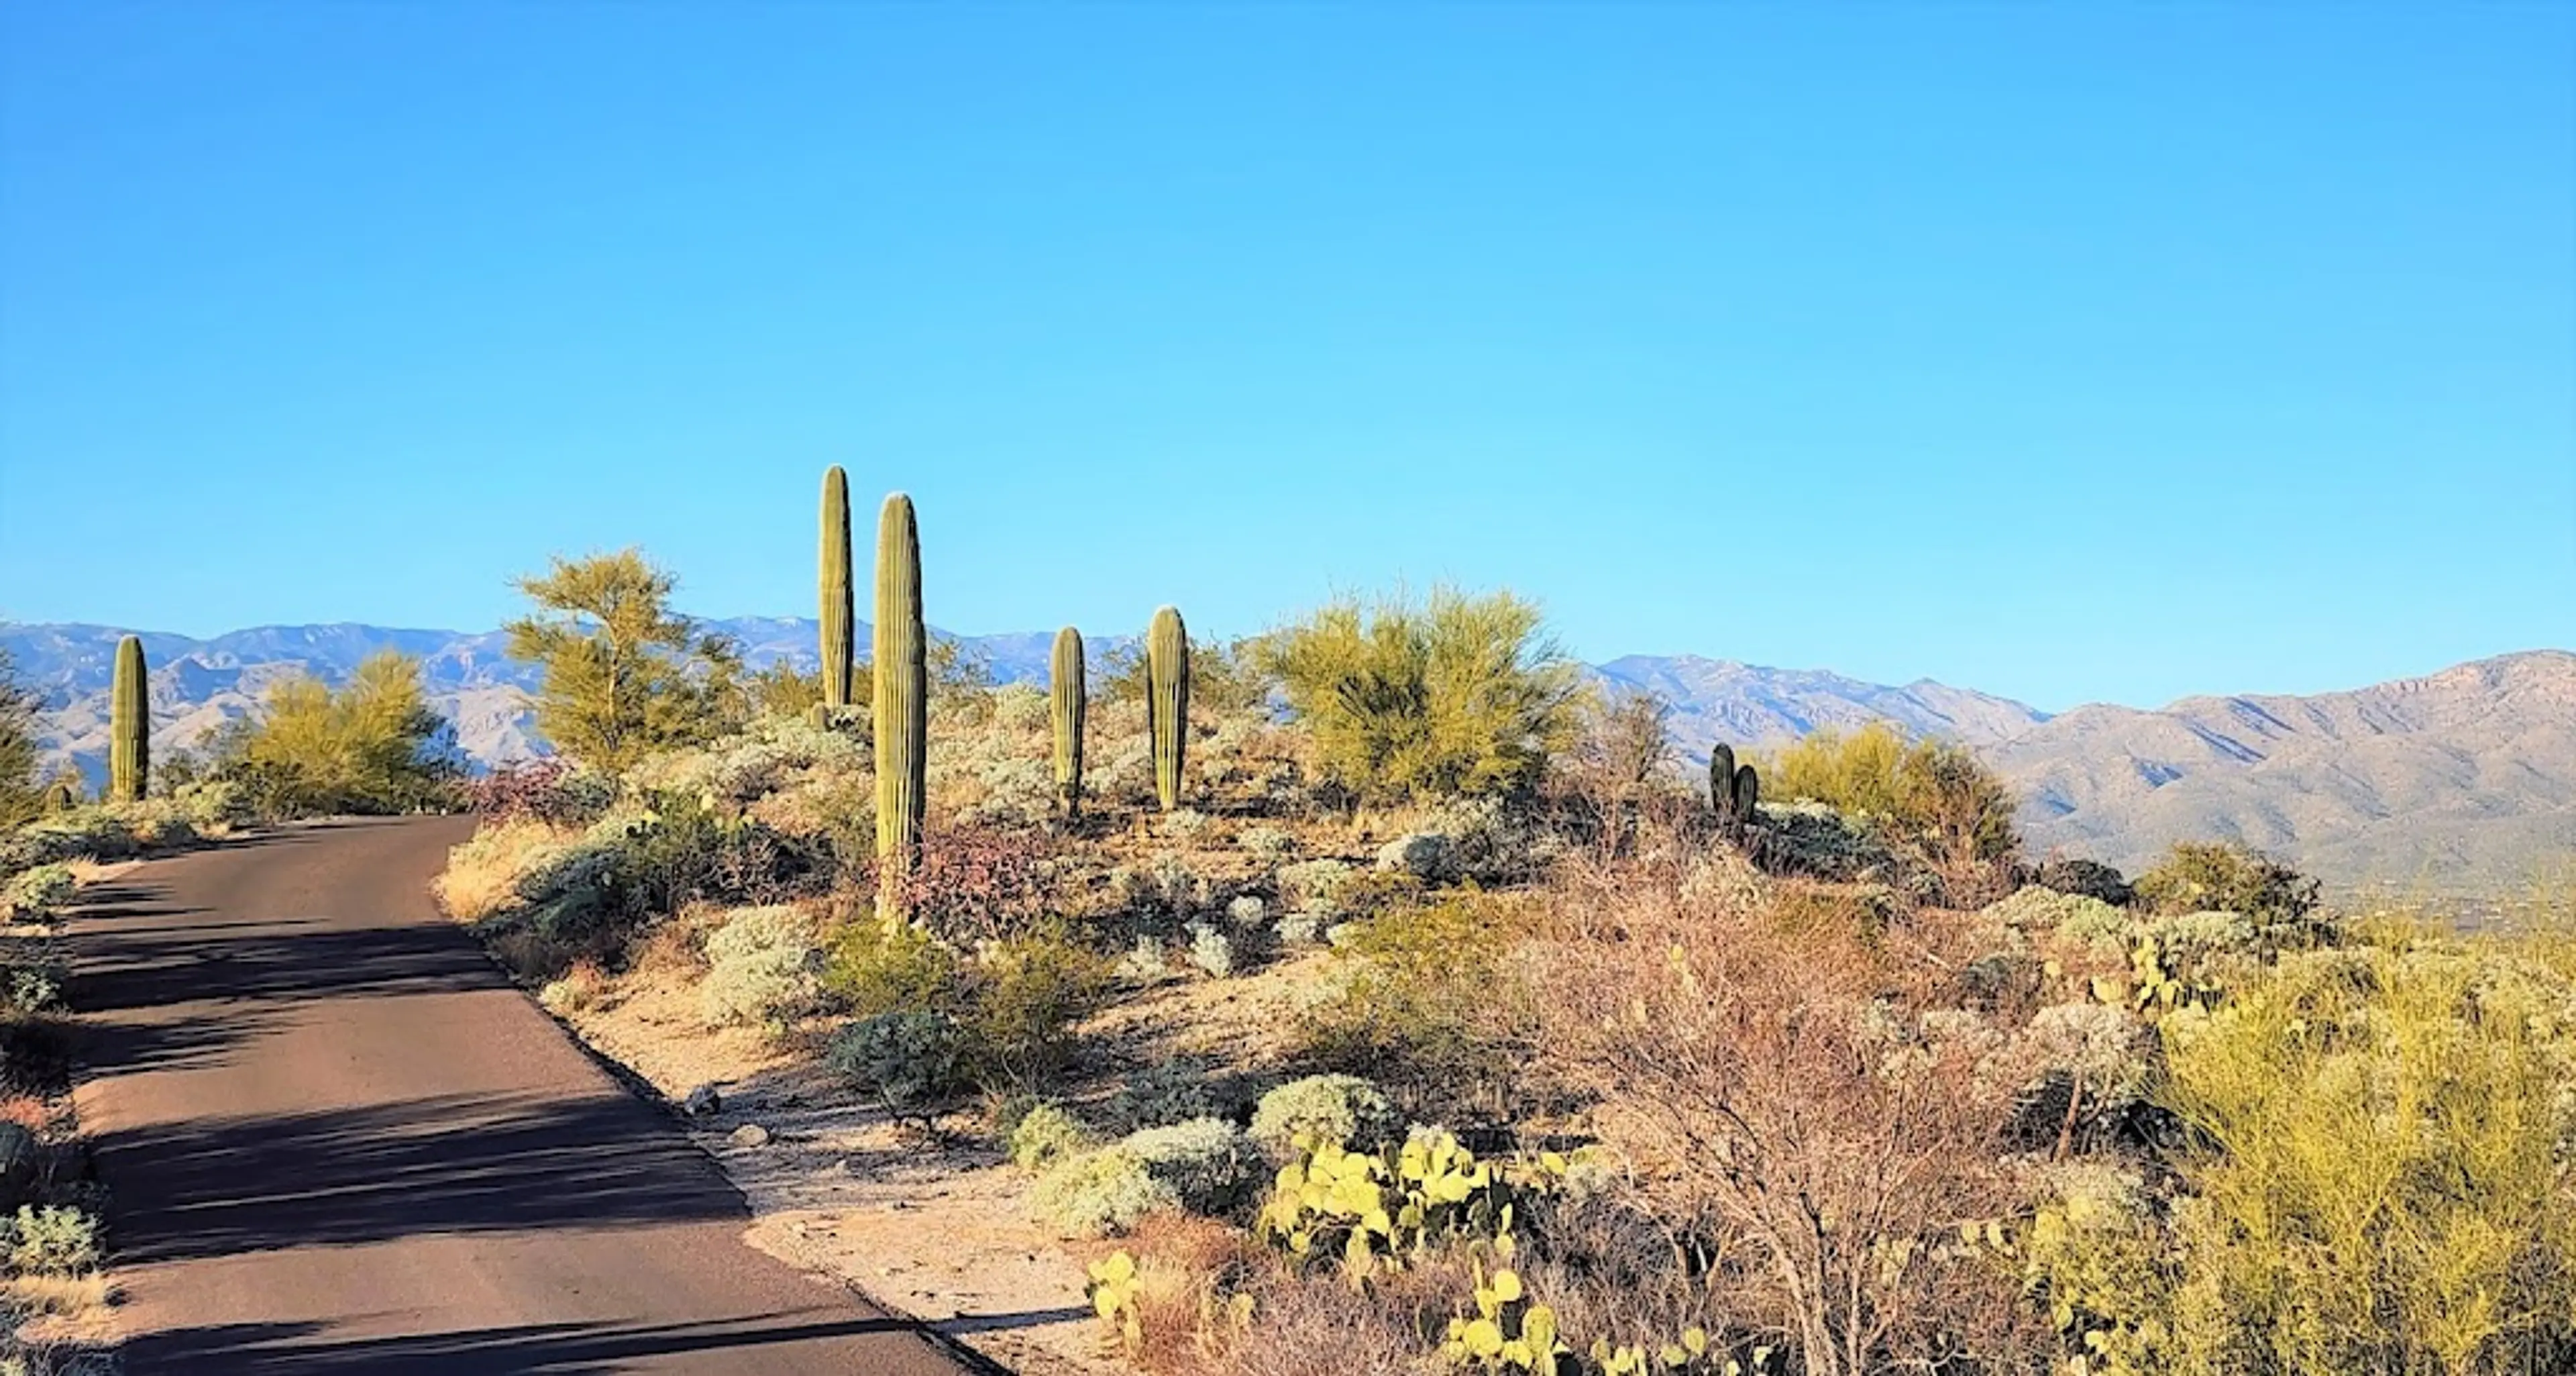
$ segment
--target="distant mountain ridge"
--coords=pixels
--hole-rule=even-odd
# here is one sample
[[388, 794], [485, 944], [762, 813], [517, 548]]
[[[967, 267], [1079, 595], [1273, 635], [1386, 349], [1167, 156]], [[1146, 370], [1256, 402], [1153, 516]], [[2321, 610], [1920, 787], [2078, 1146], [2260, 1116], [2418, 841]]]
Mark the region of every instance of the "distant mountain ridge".
[[[1741, 747], [1777, 745], [1824, 727], [1849, 730], [1878, 719], [1976, 748], [2024, 798], [2021, 827], [2033, 851], [2088, 855], [2134, 870], [2177, 838], [2235, 837], [2265, 847], [2345, 887], [2375, 880], [2440, 890], [2517, 885], [2548, 859], [2576, 857], [2576, 652], [2539, 650], [2471, 662], [2430, 675], [2328, 694], [2188, 698], [2154, 711], [2096, 704], [2053, 715], [2006, 698], [1928, 681], [1884, 686], [1817, 670], [1781, 670], [1689, 655], [1623, 657], [1589, 669], [1598, 682], [1656, 692], [1672, 703], [1675, 742], [1697, 763], [1719, 739]], [[156, 750], [178, 749], [256, 708], [269, 683], [306, 670], [337, 683], [369, 655], [390, 648], [420, 658], [432, 705], [454, 723], [459, 748], [484, 764], [538, 754], [526, 701], [537, 672], [506, 657], [506, 635], [346, 624], [249, 628], [206, 639], [146, 632]], [[46, 701], [41, 742], [49, 757], [103, 772], [109, 682], [119, 629], [92, 625], [0, 623], [0, 644]], [[740, 616], [702, 623], [735, 639], [754, 668], [782, 659], [806, 670], [818, 663], [814, 620]], [[955, 637], [1003, 682], [1044, 679], [1052, 637], [1048, 632]], [[1095, 657], [1132, 643], [1133, 637], [1092, 637]]]

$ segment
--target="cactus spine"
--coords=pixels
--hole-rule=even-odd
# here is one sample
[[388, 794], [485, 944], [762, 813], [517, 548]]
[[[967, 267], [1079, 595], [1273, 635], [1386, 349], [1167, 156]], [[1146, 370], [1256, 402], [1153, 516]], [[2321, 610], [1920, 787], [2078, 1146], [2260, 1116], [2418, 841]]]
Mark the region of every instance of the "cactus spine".
[[846, 474], [837, 464], [828, 469], [823, 484], [819, 572], [822, 704], [826, 711], [848, 707], [853, 703], [854, 643], [854, 607], [851, 528]]
[[1052, 649], [1050, 688], [1053, 725], [1054, 767], [1060, 805], [1067, 817], [1079, 815], [1084, 753], [1084, 724], [1087, 705], [1083, 640], [1077, 628], [1068, 625], [1058, 632]]
[[1183, 788], [1190, 675], [1188, 637], [1179, 610], [1167, 605], [1156, 611], [1147, 637], [1148, 707], [1157, 793], [1163, 811], [1178, 808]]
[[880, 864], [880, 913], [890, 921], [901, 917], [900, 884], [918, 857], [926, 801], [927, 643], [923, 622], [918, 533], [913, 506], [907, 495], [895, 492], [883, 502], [878, 537], [873, 637], [873, 700], [877, 802], [877, 852]]
[[140, 638], [127, 634], [119, 644], [113, 674], [109, 800], [140, 801], [146, 795], [149, 763], [149, 724], [145, 658]]
[[1709, 783], [1711, 807], [1721, 820], [1732, 820], [1735, 810], [1735, 783], [1736, 761], [1732, 747], [1722, 741], [1712, 745], [1709, 766]]

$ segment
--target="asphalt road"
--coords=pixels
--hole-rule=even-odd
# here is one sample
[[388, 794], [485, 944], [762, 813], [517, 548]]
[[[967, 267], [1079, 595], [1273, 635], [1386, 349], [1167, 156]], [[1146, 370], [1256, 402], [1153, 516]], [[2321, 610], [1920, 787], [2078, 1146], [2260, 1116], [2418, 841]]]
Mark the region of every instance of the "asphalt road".
[[835, 1286], [743, 1245], [743, 1200], [661, 1111], [625, 1090], [497, 972], [470, 936], [435, 912], [425, 884], [471, 827], [466, 818], [326, 823], [151, 863], [91, 892], [71, 922], [83, 1078], [76, 1100], [110, 1196], [112, 1258], [135, 1376], [314, 1376], [318, 1373], [939, 1373], [966, 1371], [924, 1336]]

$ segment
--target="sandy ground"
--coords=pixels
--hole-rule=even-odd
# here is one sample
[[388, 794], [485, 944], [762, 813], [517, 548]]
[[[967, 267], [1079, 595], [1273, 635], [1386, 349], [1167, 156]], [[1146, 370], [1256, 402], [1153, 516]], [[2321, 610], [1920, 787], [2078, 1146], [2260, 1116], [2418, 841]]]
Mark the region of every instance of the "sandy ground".
[[[665, 966], [629, 974], [587, 1006], [562, 1015], [590, 1047], [647, 1081], [675, 1105], [701, 1085], [715, 1084], [723, 1107], [691, 1121], [691, 1134], [746, 1194], [756, 1214], [752, 1243], [796, 1265], [833, 1274], [885, 1307], [919, 1318], [1014, 1371], [1039, 1376], [1131, 1373], [1083, 1297], [1084, 1265], [1115, 1245], [1054, 1239], [1027, 1214], [1028, 1178], [959, 1119], [939, 1138], [892, 1124], [879, 1109], [851, 1104], [809, 1054], [784, 1048], [756, 1029], [708, 1029], [700, 1019], [694, 983]], [[1085, 1061], [1072, 1097], [1106, 1093], [1125, 1070], [1187, 1057], [1221, 1074], [1276, 1064], [1280, 1038], [1330, 958], [1317, 954], [1234, 980], [1176, 979], [1122, 1001], [1084, 1027]], [[751, 1126], [767, 1135], [757, 1146], [736, 1137]]]

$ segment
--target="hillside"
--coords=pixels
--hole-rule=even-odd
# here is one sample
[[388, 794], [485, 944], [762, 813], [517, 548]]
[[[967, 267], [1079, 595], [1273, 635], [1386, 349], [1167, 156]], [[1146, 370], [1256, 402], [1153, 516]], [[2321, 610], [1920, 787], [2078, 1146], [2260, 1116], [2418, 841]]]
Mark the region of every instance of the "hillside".
[[2385, 883], [2440, 889], [2519, 883], [2550, 857], [2576, 854], [2576, 653], [2546, 649], [2471, 662], [2427, 676], [2315, 696], [2193, 697], [2152, 712], [2101, 704], [2069, 711], [1987, 748], [1986, 755], [2024, 796], [2024, 833], [2035, 849], [2062, 849], [2133, 869], [2177, 838], [2234, 837], [2282, 854], [2339, 884]]
[[[1717, 739], [1754, 747], [1877, 720], [1974, 746], [2023, 794], [2023, 829], [2034, 850], [2093, 856], [2133, 870], [2177, 838], [2233, 836], [2274, 851], [2343, 886], [2380, 880], [2445, 889], [2519, 884], [2549, 857], [2576, 854], [2576, 653], [2545, 649], [2469, 663], [2426, 677], [2313, 696], [2194, 697], [2153, 711], [2097, 704], [2054, 716], [2006, 698], [1922, 680], [1901, 686], [1689, 656], [1624, 656], [1592, 670], [1603, 683], [1658, 692], [1672, 703], [1675, 740], [1695, 764]], [[174, 750], [253, 710], [269, 682], [303, 668], [338, 681], [368, 655], [388, 647], [421, 657], [433, 706], [454, 723], [458, 748], [480, 763], [522, 758], [536, 752], [523, 695], [535, 674], [505, 658], [501, 634], [347, 625], [251, 628], [204, 640], [149, 632], [155, 749]], [[119, 629], [85, 625], [0, 625], [0, 643], [47, 700], [45, 750], [95, 773], [104, 766], [108, 683]], [[816, 662], [811, 619], [746, 617], [708, 623], [739, 640], [750, 664]], [[954, 638], [1005, 682], [1044, 676], [1050, 638], [1046, 633], [961, 637]], [[1124, 637], [1095, 637], [1095, 655], [1128, 643]]]

